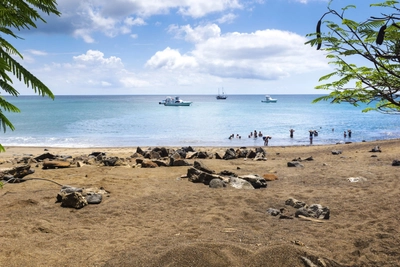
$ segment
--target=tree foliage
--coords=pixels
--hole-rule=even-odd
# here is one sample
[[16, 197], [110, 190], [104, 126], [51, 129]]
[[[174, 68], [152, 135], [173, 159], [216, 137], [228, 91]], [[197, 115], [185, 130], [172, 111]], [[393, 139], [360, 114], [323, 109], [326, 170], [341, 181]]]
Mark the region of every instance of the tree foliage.
[[[326, 52], [326, 56], [335, 67], [333, 72], [323, 76], [318, 80], [325, 83], [316, 86], [316, 89], [322, 89], [332, 91], [327, 95], [317, 98], [314, 102], [329, 100], [333, 103], [347, 102], [357, 106], [361, 103], [371, 104], [363, 112], [374, 110], [380, 112], [390, 114], [400, 114], [400, 10], [397, 6], [399, 1], [386, 1], [370, 5], [372, 11], [379, 11], [379, 16], [372, 16], [361, 22], [357, 22], [346, 16], [346, 12], [357, 7], [352, 4], [342, 8], [340, 12], [331, 8], [332, 0], [328, 3], [328, 10], [317, 23], [316, 32], [306, 35], [312, 38], [306, 44], [317, 47], [317, 49]], [[332, 20], [323, 20], [328, 18]]]
[[[18, 96], [19, 92], [13, 87], [13, 83], [12, 76], [34, 90], [34, 92], [42, 96], [47, 96], [54, 99], [54, 96], [49, 88], [19, 63], [16, 58], [23, 59], [23, 56], [3, 37], [7, 36], [17, 39], [22, 39], [14, 32], [24, 29], [28, 30], [36, 27], [35, 21], [39, 21], [47, 22], [42, 18], [42, 14], [54, 14], [59, 16], [60, 12], [57, 9], [55, 0], [0, 0], [0, 88], [12, 96]], [[0, 96], [0, 126], [5, 132], [7, 127], [14, 131], [14, 127], [4, 114], [4, 111], [11, 112], [20, 112], [20, 110], [9, 102], [2, 96]], [[0, 144], [0, 152], [5, 150]]]

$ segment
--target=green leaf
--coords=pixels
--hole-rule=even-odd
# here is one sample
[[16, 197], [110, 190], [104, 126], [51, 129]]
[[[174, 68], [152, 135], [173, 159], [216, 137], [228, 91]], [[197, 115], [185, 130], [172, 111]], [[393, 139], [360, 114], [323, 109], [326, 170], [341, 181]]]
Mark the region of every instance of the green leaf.
[[342, 8], [343, 11], [347, 10], [351, 8], [356, 8], [356, 6], [354, 5], [347, 5], [346, 7]]
[[331, 78], [332, 76], [337, 75], [337, 74], [336, 70], [335, 72], [333, 72], [329, 74], [325, 75], [321, 77], [320, 77], [319, 81], [327, 80]]
[[[0, 89], [13, 96], [18, 96], [19, 92], [12, 86], [14, 79], [10, 76], [14, 76], [18, 80], [25, 84], [28, 88], [32, 88], [35, 93], [44, 96], [48, 96], [54, 100], [54, 96], [50, 89], [36, 77], [19, 63], [15, 58], [23, 59], [22, 54], [6, 40], [6, 36], [18, 39], [23, 39], [16, 35], [14, 31], [18, 31], [25, 29], [36, 28], [36, 21], [45, 21], [42, 16], [44, 14], [54, 14], [58, 16], [61, 14], [57, 9], [57, 4], [56, 0], [10, 0], [8, 1], [1, 1], [0, 6]], [[8, 102], [2, 97], [0, 97], [0, 126], [5, 132], [7, 127], [14, 130], [12, 123], [8, 120], [3, 111], [12, 112], [20, 112], [18, 108]], [[0, 152], [4, 151], [4, 147], [0, 146]]]

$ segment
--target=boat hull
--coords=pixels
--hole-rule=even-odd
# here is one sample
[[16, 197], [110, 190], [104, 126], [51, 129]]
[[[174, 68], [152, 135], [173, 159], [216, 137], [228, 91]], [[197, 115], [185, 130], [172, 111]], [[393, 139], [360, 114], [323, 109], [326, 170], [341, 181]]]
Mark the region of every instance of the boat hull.
[[183, 102], [179, 103], [164, 103], [165, 106], [189, 106], [193, 103], [191, 102]]
[[276, 100], [263, 100], [260, 102], [267, 103], [275, 103], [278, 101]]

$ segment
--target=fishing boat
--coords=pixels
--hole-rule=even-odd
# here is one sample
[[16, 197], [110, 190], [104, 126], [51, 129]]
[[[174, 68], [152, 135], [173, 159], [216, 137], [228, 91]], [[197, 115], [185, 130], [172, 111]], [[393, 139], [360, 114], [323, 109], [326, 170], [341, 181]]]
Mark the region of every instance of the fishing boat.
[[261, 100], [261, 102], [266, 103], [276, 103], [277, 101], [278, 100], [273, 98], [269, 95], [265, 95], [265, 100]]
[[178, 96], [174, 97], [176, 98], [171, 97], [167, 97], [166, 99], [158, 103], [160, 104], [164, 104], [164, 106], [189, 106], [193, 103], [190, 101], [184, 101]]
[[227, 96], [225, 94], [223, 88], [222, 91], [222, 95], [219, 91], [218, 89], [218, 95], [216, 97], [217, 100], [226, 100], [227, 98]]

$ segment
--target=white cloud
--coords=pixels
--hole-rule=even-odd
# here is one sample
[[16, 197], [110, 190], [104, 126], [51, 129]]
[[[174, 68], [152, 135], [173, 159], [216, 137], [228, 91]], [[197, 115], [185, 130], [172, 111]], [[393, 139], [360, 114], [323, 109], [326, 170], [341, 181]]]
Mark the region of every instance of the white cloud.
[[76, 30], [75, 30], [73, 34], [75, 37], [79, 37], [83, 39], [86, 43], [94, 43], [94, 39], [91, 37], [90, 32], [89, 30], [82, 29], [78, 29]]
[[237, 16], [235, 14], [231, 13], [223, 15], [221, 18], [220, 18], [215, 21], [219, 23], [220, 24], [231, 23], [235, 20]]
[[168, 30], [170, 33], [174, 33], [176, 38], [184, 38], [186, 41], [194, 43], [199, 43], [211, 38], [220, 36], [221, 32], [220, 28], [215, 24], [209, 24], [202, 26], [198, 26], [194, 28], [193, 28], [189, 25], [181, 26], [171, 25]]
[[27, 52], [29, 52], [31, 54], [38, 56], [44, 56], [48, 55], [48, 53], [44, 51], [42, 51], [30, 49], [31, 50], [27, 50]]
[[86, 54], [83, 54], [78, 56], [74, 56], [73, 59], [79, 64], [92, 67], [93, 66], [98, 66], [110, 68], [123, 68], [123, 63], [122, 65], [121, 59], [114, 56], [112, 56], [108, 58], [104, 58], [104, 54], [100, 51], [88, 50]]
[[234, 32], [221, 35], [219, 27], [213, 23], [212, 25], [200, 26], [193, 29], [188, 25], [181, 27], [175, 27], [172, 31], [181, 35], [186, 34], [183, 38], [189, 42], [195, 42], [195, 48], [188, 53], [182, 54], [177, 50], [169, 48], [169, 47], [162, 51], [158, 51], [145, 65], [149, 67], [159, 69], [182, 69], [197, 70], [203, 73], [208, 73], [220, 77], [243, 78], [251, 79], [270, 80], [278, 79], [296, 74], [309, 72], [322, 69], [327, 67], [325, 57], [310, 47], [303, 44], [308, 40], [303, 37], [291, 32], [276, 30], [262, 30], [251, 33], [242, 33]]
[[238, 0], [220, 0], [206, 1], [190, 0], [186, 0], [187, 5], [181, 5], [179, 8], [179, 12], [184, 15], [189, 16], [196, 18], [202, 17], [210, 13], [217, 12], [221, 12], [225, 10], [234, 9], [239, 9], [243, 7]]
[[[244, 8], [239, 0], [216, 0], [210, 1], [188, 0], [120, 0], [113, 1], [99, 0], [93, 0], [89, 2], [74, 0], [60, 1], [59, 8], [63, 15], [61, 19], [51, 23], [57, 29], [57, 23], [63, 23], [63, 27], [67, 31], [71, 31], [75, 37], [82, 38], [86, 43], [94, 43], [93, 33], [97, 32], [101, 32], [109, 37], [114, 37], [120, 34], [129, 34], [132, 27], [143, 26], [147, 24], [144, 19], [155, 15], [168, 14], [174, 12], [186, 17], [201, 18], [213, 13], [230, 11]], [[218, 21], [222, 23], [230, 22], [235, 18], [234, 14], [230, 13], [221, 17]]]
[[164, 51], [159, 51], [147, 61], [146, 66], [153, 68], [160, 68], [172, 70], [177, 69], [190, 69], [194, 68], [198, 65], [196, 61], [193, 57], [186, 55], [181, 55], [179, 51], [167, 47]]
[[124, 22], [125, 24], [131, 26], [139, 26], [146, 25], [146, 23], [142, 18], [138, 18], [134, 19], [131, 17], [129, 17], [124, 20]]

